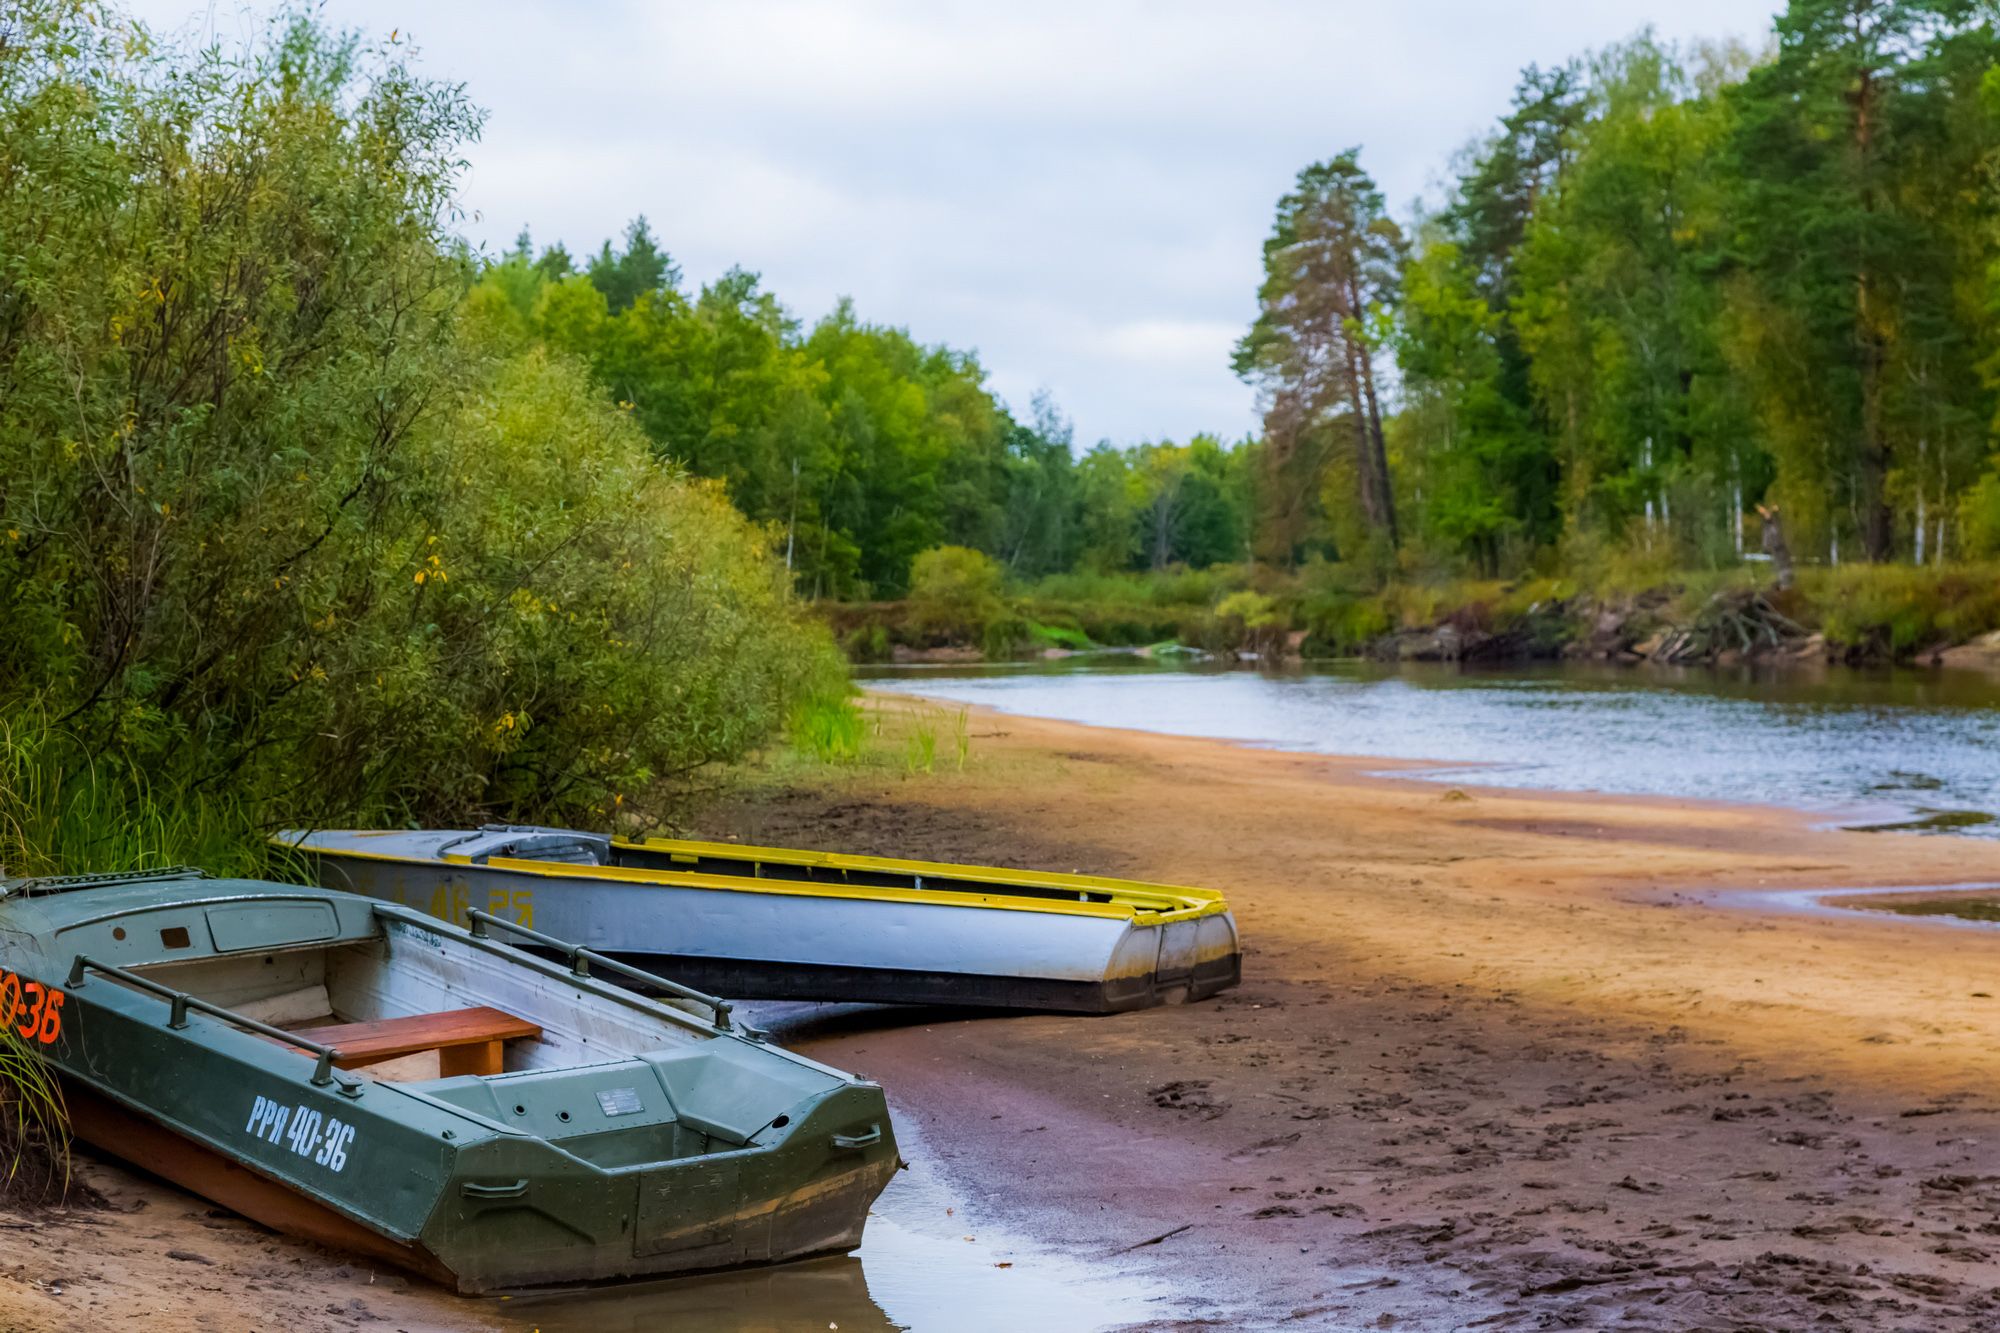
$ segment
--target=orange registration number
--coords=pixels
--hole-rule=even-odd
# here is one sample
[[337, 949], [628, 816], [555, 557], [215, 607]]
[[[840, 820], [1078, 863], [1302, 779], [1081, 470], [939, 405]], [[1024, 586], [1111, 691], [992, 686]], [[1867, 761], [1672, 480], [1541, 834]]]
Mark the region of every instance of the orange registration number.
[[0, 971], [0, 1028], [10, 1029], [22, 1039], [46, 1045], [56, 1041], [62, 1026], [62, 1008], [67, 996], [62, 990], [23, 978], [12, 972]]

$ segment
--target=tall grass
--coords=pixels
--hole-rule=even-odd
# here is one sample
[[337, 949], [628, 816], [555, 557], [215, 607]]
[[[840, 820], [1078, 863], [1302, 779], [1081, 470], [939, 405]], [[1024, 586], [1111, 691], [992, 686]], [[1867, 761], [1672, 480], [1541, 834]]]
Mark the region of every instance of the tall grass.
[[1160, 571], [1103, 573], [1076, 572], [1048, 575], [1023, 590], [1031, 600], [1125, 607], [1179, 607], [1209, 605], [1231, 592], [1250, 586], [1257, 572], [1243, 565], [1218, 565], [1198, 570], [1177, 567]]
[[929, 774], [935, 771], [938, 735], [936, 727], [929, 722], [920, 720], [914, 723], [905, 738], [904, 755], [906, 771], [912, 774], [919, 773]]
[[1935, 568], [1857, 565], [1801, 570], [1798, 584], [1830, 645], [1845, 652], [1884, 658], [1903, 658], [1932, 646], [1963, 642], [2000, 628], [2000, 569], [1990, 564], [1967, 564]]
[[0, 1033], [0, 1197], [42, 1203], [59, 1197], [66, 1191], [70, 1178], [67, 1119], [60, 1087], [47, 1065], [14, 1031], [10, 1022]]
[[39, 700], [0, 705], [0, 873], [15, 876], [108, 872], [195, 863], [217, 874], [258, 872], [265, 862], [262, 838], [253, 815], [234, 791], [162, 763], [150, 769], [131, 756], [93, 751], [56, 723]]
[[820, 689], [800, 697], [791, 707], [786, 732], [797, 753], [824, 763], [850, 763], [860, 759], [866, 726], [861, 712], [848, 689]]
[[[255, 873], [265, 861], [260, 830], [240, 799], [226, 790], [208, 787], [164, 764], [151, 771], [132, 758], [94, 752], [54, 721], [39, 699], [0, 704], [0, 874], [9, 877], [144, 869], [176, 864], [198, 864], [218, 873]], [[40, 1203], [61, 1196], [70, 1180], [66, 1117], [60, 1087], [33, 1047], [19, 1039], [9, 1016], [0, 1011], [0, 1196]]]

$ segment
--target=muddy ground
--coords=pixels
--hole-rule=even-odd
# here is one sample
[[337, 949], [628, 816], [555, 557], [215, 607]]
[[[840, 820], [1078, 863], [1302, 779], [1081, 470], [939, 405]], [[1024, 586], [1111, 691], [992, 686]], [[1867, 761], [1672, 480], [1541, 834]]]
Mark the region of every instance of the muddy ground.
[[2000, 1328], [2000, 1055], [2000, 939], [1860, 914], [1827, 919], [1701, 901], [1697, 889], [2000, 879], [2000, 846], [1977, 840], [1820, 832], [1793, 811], [1445, 788], [1365, 776], [1363, 764], [986, 716], [980, 762], [964, 777], [792, 792], [718, 812], [716, 830], [755, 840], [1106, 871], [1227, 887], [1248, 944], [1243, 987], [1212, 1002], [1098, 1020], [1026, 1016], [909, 1025], [877, 1012], [830, 1009], [790, 1035], [817, 1056], [871, 1073], [903, 1094], [966, 1187], [1010, 1223], [1071, 1250], [1148, 1265], [1179, 1290], [1182, 1322], [1213, 1327], [1952, 1329]]
[[[890, 1085], [949, 1180], [989, 1216], [1066, 1251], [1154, 1273], [1169, 1294], [1154, 1326], [1234, 1328], [1988, 1329], [2000, 1326], [2000, 952], [1992, 933], [1877, 915], [1814, 916], [1709, 891], [2000, 880], [2000, 842], [1828, 831], [1787, 810], [1452, 788], [1372, 774], [1391, 767], [978, 714], [967, 769], [910, 778], [892, 766], [796, 773], [710, 811], [703, 833], [850, 850], [1092, 870], [1229, 889], [1247, 945], [1244, 986], [1214, 1001], [1107, 1018], [969, 1016], [836, 1007], [792, 1012], [785, 1039]], [[275, 1237], [113, 1168], [91, 1169], [113, 1208], [11, 1222], [0, 1234], [0, 1330], [102, 1329], [142, 1316], [151, 1330], [486, 1328], [492, 1311]]]

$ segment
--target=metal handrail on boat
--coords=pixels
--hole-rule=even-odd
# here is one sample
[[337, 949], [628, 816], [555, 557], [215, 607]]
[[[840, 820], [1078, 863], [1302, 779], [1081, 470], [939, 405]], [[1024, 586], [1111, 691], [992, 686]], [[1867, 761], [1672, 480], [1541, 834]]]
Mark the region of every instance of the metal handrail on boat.
[[169, 1028], [179, 1030], [188, 1027], [188, 1010], [197, 1011], [257, 1034], [312, 1053], [317, 1057], [311, 1083], [322, 1087], [333, 1083], [344, 1096], [360, 1097], [363, 1086], [361, 1081], [334, 1078], [333, 1067], [342, 1055], [337, 1047], [323, 1044], [238, 1013], [150, 979], [129, 970], [76, 954], [66, 981], [70, 990], [81, 988], [89, 971], [112, 977], [140, 990], [170, 1001]]
[[[595, 965], [627, 978], [708, 1007], [713, 1013], [713, 1024], [719, 1030], [759, 1041], [763, 1034], [747, 1024], [731, 1024], [732, 1003], [624, 963], [583, 946], [573, 944], [479, 909], [466, 911], [469, 938], [496, 945], [487, 932], [488, 926], [496, 926], [510, 933], [564, 953], [573, 976], [586, 978], [591, 976], [590, 966]], [[420, 914], [405, 909], [388, 914], [415, 920], [423, 919]], [[380, 915], [388, 905], [376, 904], [376, 910]]]

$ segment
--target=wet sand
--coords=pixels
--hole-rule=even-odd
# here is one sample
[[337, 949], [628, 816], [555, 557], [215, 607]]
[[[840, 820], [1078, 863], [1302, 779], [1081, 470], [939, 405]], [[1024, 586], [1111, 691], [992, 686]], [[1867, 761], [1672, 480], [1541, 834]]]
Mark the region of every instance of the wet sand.
[[921, 780], [860, 776], [837, 791], [783, 791], [718, 814], [709, 831], [758, 840], [1073, 868], [1226, 887], [1248, 945], [1244, 986], [1212, 1002], [1103, 1019], [1044, 1016], [916, 1022], [892, 1012], [829, 1008], [792, 1026], [788, 1040], [895, 1087], [962, 1187], [1014, 1225], [1069, 1251], [1151, 1269], [1180, 1291], [1178, 1322], [1199, 1327], [1990, 1329], [2000, 1324], [1993, 1254], [2000, 1253], [2000, 937], [1873, 913], [1807, 914], [1707, 890], [2000, 880], [2000, 843], [1971, 839], [1825, 831], [1792, 810], [1457, 788], [1369, 775], [1394, 767], [977, 713], [970, 769]]
[[[1247, 943], [1245, 985], [1211, 1002], [1106, 1018], [965, 1016], [832, 1006], [791, 1012], [782, 1035], [814, 1056], [881, 1078], [936, 1155], [937, 1172], [977, 1210], [1069, 1254], [1153, 1275], [1174, 1294], [1159, 1327], [1986, 1329], [2000, 1325], [2000, 1152], [2000, 937], [1881, 913], [1808, 914], [1721, 891], [2000, 881], [2000, 841], [1823, 831], [1789, 810], [1457, 788], [1374, 775], [1397, 767], [974, 713], [971, 764], [917, 779], [866, 767], [765, 788], [712, 812], [702, 832], [859, 851], [1082, 869], [1227, 888]], [[89, 1329], [150, 1307], [153, 1329], [485, 1328], [492, 1312], [264, 1234], [165, 1188], [98, 1171], [119, 1210], [0, 1232], [0, 1329]]]

